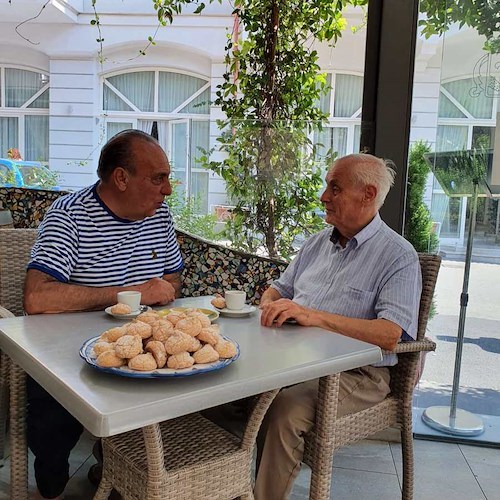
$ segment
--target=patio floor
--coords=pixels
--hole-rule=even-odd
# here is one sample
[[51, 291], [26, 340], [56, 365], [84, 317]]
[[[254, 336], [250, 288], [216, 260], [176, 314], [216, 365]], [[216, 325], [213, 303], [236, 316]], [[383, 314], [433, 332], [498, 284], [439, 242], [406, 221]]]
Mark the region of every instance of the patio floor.
[[[415, 500], [500, 500], [500, 454], [498, 449], [484, 448], [475, 446], [415, 440]], [[337, 500], [391, 500], [400, 498], [401, 450], [399, 443], [367, 440], [359, 444], [347, 447], [336, 454], [333, 475], [333, 484], [331, 498]], [[65, 494], [65, 500], [86, 500], [91, 499], [95, 490], [86, 478], [88, 469], [95, 461], [91, 453], [93, 438], [85, 433], [71, 456], [71, 478]], [[304, 467], [297, 480], [290, 500], [308, 499], [309, 469]], [[0, 470], [0, 500], [9, 499], [9, 460]], [[34, 489], [31, 459], [30, 488]]]

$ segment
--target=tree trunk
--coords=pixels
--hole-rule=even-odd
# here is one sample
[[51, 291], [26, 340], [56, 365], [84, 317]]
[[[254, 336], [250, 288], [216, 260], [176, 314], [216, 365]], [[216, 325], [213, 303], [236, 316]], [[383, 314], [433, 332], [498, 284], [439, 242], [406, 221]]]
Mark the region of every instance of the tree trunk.
[[276, 73], [276, 53], [278, 37], [279, 17], [279, 6], [277, 0], [272, 0], [271, 9], [266, 32], [266, 45], [265, 49], [266, 59], [265, 66], [268, 79], [264, 94], [264, 99], [260, 115], [261, 131], [260, 148], [258, 159], [257, 174], [261, 185], [260, 194], [260, 202], [257, 207], [257, 219], [262, 226], [265, 237], [265, 244], [270, 257], [276, 257], [278, 253], [275, 231], [275, 199], [273, 195], [274, 174], [272, 162], [273, 136], [273, 123], [276, 113], [276, 91], [275, 87]]

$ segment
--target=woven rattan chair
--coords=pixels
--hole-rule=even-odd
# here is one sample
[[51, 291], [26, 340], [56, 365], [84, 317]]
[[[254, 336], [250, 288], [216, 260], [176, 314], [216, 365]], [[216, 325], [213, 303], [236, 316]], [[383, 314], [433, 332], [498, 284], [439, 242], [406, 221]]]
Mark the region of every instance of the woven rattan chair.
[[[7, 429], [7, 411], [9, 407], [9, 392], [10, 370], [10, 361], [8, 357], [0, 351], [0, 461], [3, 461], [5, 457], [5, 440]], [[12, 313], [6, 309], [0, 306], [0, 318], [15, 317]]]
[[424, 338], [441, 259], [438, 255], [419, 254], [422, 276], [422, 293], [420, 302], [417, 341], [400, 343], [393, 352], [398, 353], [398, 364], [391, 368], [391, 394], [382, 402], [368, 409], [336, 419], [339, 384], [339, 375], [324, 377], [320, 379], [315, 425], [311, 432], [306, 435], [304, 457], [303, 462], [310, 466], [312, 470], [309, 499], [330, 499], [330, 490], [334, 450], [363, 439], [377, 432], [396, 425], [400, 426], [402, 445], [403, 471], [403, 481], [402, 496], [403, 500], [411, 500], [413, 496], [413, 465], [412, 399], [419, 359], [423, 352], [435, 350], [435, 343]]
[[227, 500], [236, 498], [253, 499], [251, 466], [256, 437], [264, 415], [277, 393], [278, 389], [261, 394], [256, 398], [242, 440], [197, 413], [146, 427], [142, 429], [103, 439], [104, 467], [102, 479], [94, 500], [106, 500], [114, 487], [125, 499], [150, 500], [170, 499], [181, 500]]
[[[10, 410], [11, 492], [16, 494], [10, 497], [21, 500], [28, 497], [27, 452], [25, 417], [26, 397], [26, 373], [11, 361], [6, 355], [0, 352], [1, 361], [0, 370], [0, 389], [1, 393], [0, 422], [0, 444], [3, 455], [7, 415]], [[1, 308], [0, 313], [7, 311], [3, 317], [23, 314], [23, 292], [26, 269], [31, 249], [36, 238], [36, 229], [1, 229], [0, 234], [0, 303], [7, 309]], [[18, 467], [12, 467], [12, 463], [17, 463]]]

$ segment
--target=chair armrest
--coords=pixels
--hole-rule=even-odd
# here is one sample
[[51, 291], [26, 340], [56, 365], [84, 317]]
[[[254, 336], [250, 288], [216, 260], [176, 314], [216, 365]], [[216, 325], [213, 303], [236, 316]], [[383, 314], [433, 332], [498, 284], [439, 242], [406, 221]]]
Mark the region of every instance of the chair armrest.
[[427, 351], [435, 351], [436, 347], [436, 343], [427, 339], [419, 341], [415, 341], [401, 342], [397, 345], [395, 349], [391, 351], [383, 350], [383, 354], [398, 354]]
[[0, 318], [4, 318], [13, 317], [15, 316], [12, 312], [5, 308], [1, 306], [0, 307]]
[[255, 399], [253, 408], [249, 415], [247, 423], [241, 443], [241, 449], [253, 451], [258, 433], [265, 415], [272, 402], [280, 390], [281, 389], [275, 389], [258, 395]]

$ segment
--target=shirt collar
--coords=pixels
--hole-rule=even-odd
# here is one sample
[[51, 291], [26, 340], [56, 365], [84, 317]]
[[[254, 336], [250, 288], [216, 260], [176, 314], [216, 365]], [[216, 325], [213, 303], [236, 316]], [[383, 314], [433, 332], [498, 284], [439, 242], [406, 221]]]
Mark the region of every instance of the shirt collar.
[[[360, 231], [350, 240], [349, 239], [348, 245], [353, 242], [354, 247], [358, 247], [373, 236], [377, 232], [381, 225], [382, 221], [378, 212], [377, 213], [370, 223], [368, 224]], [[335, 245], [340, 245], [339, 240], [339, 234], [338, 230], [334, 226], [332, 233], [330, 237], [330, 241]]]

